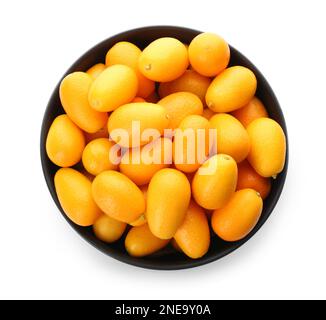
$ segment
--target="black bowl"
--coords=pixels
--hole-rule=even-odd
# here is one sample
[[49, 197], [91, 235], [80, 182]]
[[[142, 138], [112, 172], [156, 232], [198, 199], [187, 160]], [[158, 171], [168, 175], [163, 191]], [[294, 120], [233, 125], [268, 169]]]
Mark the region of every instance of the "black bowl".
[[[238, 248], [252, 237], [261, 227], [267, 220], [274, 208], [279, 198], [283, 188], [287, 172], [288, 156], [288, 149], [287, 147], [286, 161], [284, 169], [273, 182], [270, 194], [264, 202], [264, 207], [262, 215], [258, 223], [249, 235], [240, 241], [230, 243], [223, 241], [216, 236], [212, 236], [210, 249], [206, 255], [200, 259], [196, 260], [191, 259], [169, 247], [153, 255], [143, 258], [136, 258], [129, 256], [124, 248], [123, 239], [113, 244], [107, 244], [97, 239], [94, 235], [91, 227], [81, 227], [76, 225], [68, 219], [61, 207], [56, 194], [54, 184], [54, 174], [59, 168], [52, 163], [46, 155], [45, 144], [47, 134], [50, 126], [55, 117], [64, 112], [59, 97], [59, 83], [53, 93], [46, 109], [42, 125], [40, 146], [42, 167], [47, 184], [53, 199], [64, 217], [74, 230], [78, 232], [85, 240], [104, 253], [116, 259], [129, 264], [145, 268], [165, 270], [171, 270], [189, 268], [206, 264], [219, 259]], [[111, 37], [95, 46], [87, 52], [72, 65], [68, 70], [65, 75], [75, 71], [84, 71], [96, 63], [103, 62], [107, 51], [111, 47], [116, 43], [120, 41], [129, 41], [142, 48], [146, 46], [155, 39], [162, 37], [174, 37], [185, 43], [189, 43], [200, 31], [180, 27], [166, 26], [153, 26], [130, 30]], [[270, 117], [276, 120], [282, 127], [287, 137], [286, 125], [282, 112], [277, 99], [267, 81], [256, 67], [245, 57], [235, 49], [231, 47], [231, 58], [230, 65], [239, 65], [246, 66], [254, 72], [258, 81], [258, 86], [256, 95], [261, 99], [269, 113]]]

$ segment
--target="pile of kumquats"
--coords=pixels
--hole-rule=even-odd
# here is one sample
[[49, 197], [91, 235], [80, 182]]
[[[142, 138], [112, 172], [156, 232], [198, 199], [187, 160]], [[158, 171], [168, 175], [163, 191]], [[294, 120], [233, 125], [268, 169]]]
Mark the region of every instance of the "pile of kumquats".
[[283, 170], [286, 152], [286, 139], [281, 126], [270, 118], [262, 102], [255, 96], [257, 81], [254, 73], [244, 66], [229, 66], [230, 50], [226, 41], [218, 35], [210, 33], [201, 33], [192, 40], [189, 46], [172, 37], [159, 38], [142, 50], [131, 42], [120, 42], [108, 49], [104, 63], [99, 63], [84, 72], [73, 72], [63, 79], [60, 86], [60, 99], [65, 113], [55, 118], [47, 134], [46, 149], [49, 159], [59, 167], [54, 179], [58, 199], [66, 215], [77, 225], [87, 227], [92, 225], [96, 238], [111, 244], [124, 236], [125, 247], [130, 256], [141, 257], [152, 254], [170, 244], [178, 251], [193, 259], [197, 259], [205, 255], [210, 247], [211, 231], [225, 241], [237, 241], [247, 236], [257, 223], [262, 213], [264, 199], [268, 197], [273, 179]]

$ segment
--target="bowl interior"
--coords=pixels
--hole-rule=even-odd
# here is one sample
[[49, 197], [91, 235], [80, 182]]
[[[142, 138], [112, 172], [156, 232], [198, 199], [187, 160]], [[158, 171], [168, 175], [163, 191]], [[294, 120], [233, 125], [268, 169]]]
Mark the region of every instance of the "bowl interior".
[[[106, 244], [96, 238], [93, 233], [91, 227], [87, 228], [77, 226], [67, 218], [63, 211], [57, 198], [54, 186], [54, 174], [59, 168], [51, 162], [46, 155], [45, 146], [46, 137], [50, 126], [55, 117], [60, 114], [64, 113], [59, 97], [59, 83], [53, 93], [46, 109], [42, 125], [40, 146], [41, 150], [41, 158], [44, 175], [50, 192], [57, 206], [66, 220], [81, 236], [95, 247], [108, 255], [126, 263], [146, 268], [168, 270], [187, 268], [193, 267], [208, 263], [218, 259], [228, 254], [238, 248], [255, 234], [265, 222], [271, 213], [279, 198], [284, 184], [287, 171], [288, 155], [287, 151], [285, 168], [282, 173], [278, 175], [277, 179], [273, 181], [271, 192], [265, 201], [262, 216], [252, 232], [245, 238], [237, 242], [229, 243], [222, 240], [212, 234], [209, 252], [203, 258], [196, 260], [191, 260], [184, 255], [177, 252], [169, 246], [160, 252], [144, 258], [136, 258], [130, 257], [124, 249], [123, 238], [119, 241], [113, 244]], [[143, 48], [155, 39], [162, 37], [174, 37], [185, 43], [189, 43], [200, 31], [180, 27], [162, 26], [156, 26], [154, 27], [145, 27], [124, 32], [114, 36], [98, 44], [87, 52], [72, 65], [63, 77], [67, 74], [76, 71], [84, 71], [93, 65], [100, 62], [104, 62], [105, 56], [109, 48], [119, 41], [129, 41]], [[282, 127], [286, 135], [286, 127], [283, 115], [277, 100], [271, 88], [263, 76], [255, 66], [245, 57], [235, 49], [231, 47], [231, 58], [230, 65], [241, 65], [250, 68], [256, 75], [258, 82], [257, 92], [256, 95], [261, 99], [269, 113], [270, 117], [276, 120]]]

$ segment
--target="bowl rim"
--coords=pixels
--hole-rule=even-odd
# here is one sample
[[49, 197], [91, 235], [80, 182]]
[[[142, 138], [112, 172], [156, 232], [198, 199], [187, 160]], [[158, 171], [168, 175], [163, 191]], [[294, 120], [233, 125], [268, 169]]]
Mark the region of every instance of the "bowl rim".
[[150, 263], [152, 262], [145, 259], [134, 258], [126, 254], [121, 256], [112, 251], [108, 250], [110, 245], [103, 246], [99, 246], [98, 242], [85, 235], [80, 228], [70, 220], [64, 212], [59, 202], [55, 191], [53, 179], [47, 169], [47, 165], [48, 159], [45, 150], [45, 145], [46, 137], [48, 132], [46, 128], [46, 120], [49, 112], [52, 107], [53, 101], [57, 95], [61, 81], [65, 76], [71, 72], [90, 54], [99, 47], [104, 45], [110, 40], [121, 37], [126, 36], [131, 33], [137, 33], [146, 31], [167, 31], [186, 32], [195, 34], [199, 34], [203, 32], [194, 29], [180, 26], [164, 25], [153, 25], [126, 30], [111, 36], [105, 39], [93, 46], [79, 57], [68, 69], [55, 87], [46, 106], [42, 120], [40, 139], [40, 155], [43, 174], [49, 191], [54, 202], [64, 218], [69, 224], [85, 241], [104, 254], [124, 263], [130, 265], [146, 269], [165, 271], [187, 269], [202, 266], [218, 260], [228, 255], [239, 248], [252, 238], [262, 227], [268, 219], [273, 211], [282, 193], [286, 179], [289, 159], [289, 140], [284, 115], [277, 98], [273, 90], [267, 80], [255, 65], [245, 56], [239, 51], [229, 44], [230, 50], [240, 57], [248, 64], [252, 66], [252, 71], [262, 80], [274, 103], [281, 121], [281, 125], [286, 138], [286, 154], [284, 167], [280, 179], [278, 187], [267, 212], [263, 218], [262, 216], [254, 229], [242, 240], [232, 243], [232, 246], [226, 249], [222, 252], [217, 252], [209, 256], [205, 256], [197, 260], [190, 259], [181, 264], [174, 264], [172, 263], [163, 265]]

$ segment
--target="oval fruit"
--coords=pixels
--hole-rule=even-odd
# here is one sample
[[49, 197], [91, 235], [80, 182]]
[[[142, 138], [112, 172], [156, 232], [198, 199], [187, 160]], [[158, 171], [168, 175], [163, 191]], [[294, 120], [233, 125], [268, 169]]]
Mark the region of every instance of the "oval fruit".
[[286, 139], [282, 127], [275, 121], [269, 118], [259, 118], [250, 123], [247, 130], [251, 143], [251, 149], [247, 159], [257, 173], [264, 177], [274, 177], [283, 170], [285, 162], [286, 150]]
[[101, 138], [93, 140], [87, 144], [83, 152], [82, 159], [83, 165], [86, 170], [91, 174], [95, 176], [104, 171], [109, 170], [115, 170], [118, 168], [118, 164], [112, 162], [112, 156], [110, 153], [111, 148], [116, 144], [107, 138]]
[[157, 171], [167, 167], [171, 164], [172, 160], [172, 141], [167, 138], [160, 138], [142, 147], [129, 149], [129, 151], [125, 153], [121, 159], [120, 168], [120, 172], [127, 176], [135, 183], [140, 186], [149, 183], [151, 179]]
[[235, 191], [237, 182], [237, 165], [234, 159], [230, 156], [223, 154], [218, 154], [209, 159], [199, 168], [194, 177], [192, 183], [192, 194], [196, 202], [203, 208], [212, 210], [223, 207], [229, 200]]
[[234, 117], [228, 114], [221, 113], [213, 116], [210, 120], [210, 128], [216, 129], [216, 144], [218, 153], [228, 154], [233, 157], [236, 162], [240, 162], [246, 158], [249, 152], [250, 148], [250, 140], [248, 134], [246, 130], [240, 122]]
[[[166, 108], [156, 104], [138, 102], [140, 103], [132, 103], [121, 106], [111, 114], [108, 123], [108, 130], [113, 140], [124, 147], [137, 147], [145, 144], [149, 142], [151, 137], [142, 137], [142, 135], [146, 129], [153, 129], [157, 130], [157, 134], [156, 138], [163, 134], [164, 130], [169, 124]], [[140, 142], [135, 131], [139, 124], [140, 132]], [[134, 134], [132, 133], [134, 128]]]
[[143, 257], [154, 253], [165, 247], [169, 242], [169, 240], [160, 239], [153, 235], [150, 230], [147, 224], [140, 226], [131, 228], [126, 237], [125, 242], [125, 247], [129, 255], [136, 257]]
[[85, 139], [83, 133], [70, 119], [67, 115], [61, 115], [55, 118], [48, 132], [46, 143], [46, 151], [49, 158], [52, 162], [58, 166], [62, 167], [66, 167], [73, 166], [81, 160], [83, 150], [85, 146]]
[[128, 223], [132, 222], [139, 218], [145, 212], [145, 200], [142, 192], [131, 180], [124, 175], [115, 171], [109, 170], [101, 173], [94, 178], [92, 185], [92, 194], [95, 201], [104, 213], [117, 220]]
[[244, 127], [247, 127], [253, 120], [264, 117], [268, 117], [268, 114], [262, 102], [256, 97], [254, 97], [247, 105], [243, 107], [232, 112], [231, 114], [235, 117], [242, 123]]
[[95, 222], [93, 226], [93, 230], [96, 237], [102, 241], [106, 242], [107, 243], [112, 243], [120, 239], [124, 232], [126, 228], [126, 223], [116, 220], [108, 216], [109, 215], [102, 214]]
[[206, 215], [204, 210], [195, 203], [191, 202], [186, 214], [185, 218], [182, 224], [178, 229], [174, 237], [178, 245], [185, 254], [192, 259], [196, 259], [200, 258], [206, 254], [209, 248], [210, 242], [210, 232], [208, 223]]
[[222, 72], [213, 80], [208, 89], [206, 95], [206, 100], [207, 106], [215, 112], [230, 112], [240, 108], [248, 104], [253, 97], [255, 93], [257, 85], [257, 81], [253, 72], [247, 68], [242, 66], [235, 66], [226, 69]]
[[221, 37], [215, 34], [206, 32], [208, 33], [202, 33], [195, 37], [191, 42], [189, 46], [189, 58], [192, 68], [202, 75], [210, 77], [215, 76], [225, 69], [229, 63], [230, 57], [230, 50], [228, 45], [226, 41]]
[[110, 66], [118, 64], [121, 64], [126, 65], [134, 69], [136, 69], [138, 60], [141, 53], [141, 50], [134, 44], [130, 42], [124, 41], [120, 41], [122, 42], [118, 42], [109, 49], [106, 55], [105, 62], [106, 66]]
[[260, 193], [261, 196], [263, 200], [267, 197], [271, 189], [271, 182], [270, 178], [266, 178], [259, 175], [251, 166], [248, 162], [248, 161], [245, 160], [238, 164], [238, 173], [237, 190], [239, 190], [249, 188], [253, 189]]
[[154, 81], [163, 82], [171, 81], [181, 76], [186, 70], [189, 64], [188, 57], [188, 52], [184, 44], [175, 38], [166, 37], [164, 38], [160, 38], [152, 42], [144, 49], [139, 58], [138, 65], [140, 71], [145, 77]]
[[101, 129], [106, 124], [108, 116], [106, 113], [95, 111], [90, 105], [88, 101], [88, 93], [93, 81], [92, 77], [86, 73], [82, 72], [75, 72], [66, 76], [62, 81], [59, 88], [60, 100], [65, 111], [72, 121], [78, 126], [86, 132], [93, 133]]
[[178, 170], [167, 168], [159, 171], [152, 178], [149, 185], [147, 195], [147, 203], [146, 216], [150, 230], [157, 237], [161, 239], [171, 239], [174, 235], [182, 223], [189, 205], [191, 195], [190, 184], [186, 176]]
[[95, 79], [90, 88], [88, 98], [91, 107], [98, 111], [105, 112], [113, 111], [120, 106], [131, 101], [135, 98], [138, 88], [138, 80], [136, 74], [130, 67], [123, 65], [115, 65], [107, 68]]
[[103, 63], [99, 63], [97, 64], [96, 64], [87, 70], [86, 73], [91, 76], [94, 81], [106, 68], [106, 67]]
[[117, 43], [107, 52], [106, 57], [106, 65], [110, 66], [118, 64], [126, 65], [134, 70], [137, 76], [138, 80], [138, 88], [137, 95], [144, 98], [148, 97], [155, 89], [155, 82], [147, 78], [139, 71], [138, 66], [138, 62], [141, 51], [137, 46], [129, 42], [123, 41]]
[[206, 92], [211, 82], [210, 78], [203, 76], [193, 70], [186, 70], [182, 76], [170, 82], [166, 82], [160, 83], [158, 92], [160, 97], [163, 98], [173, 93], [180, 92], [190, 92], [196, 95], [201, 99], [202, 103], [205, 103], [205, 98]]
[[175, 166], [177, 169], [188, 173], [196, 171], [207, 158], [210, 149], [209, 138], [209, 121], [202, 116], [196, 115], [190, 115], [183, 119], [180, 124], [174, 135], [173, 146], [173, 158]]
[[232, 197], [225, 207], [214, 211], [212, 218], [212, 227], [215, 233], [221, 238], [226, 241], [237, 241], [242, 239], [250, 233], [257, 223], [261, 215], [263, 206], [263, 202], [259, 194], [254, 189], [243, 189], [234, 193]]
[[56, 173], [54, 179], [54, 183], [58, 199], [63, 210], [70, 220], [71, 220], [76, 224], [80, 226], [91, 226], [102, 213], [101, 211], [92, 198], [91, 189], [91, 181], [79, 172], [70, 168], [61, 168]]
[[162, 106], [166, 109], [170, 122], [169, 127], [173, 129], [177, 128], [180, 124], [180, 123], [186, 116], [195, 114], [202, 115], [203, 111], [203, 105], [201, 101], [195, 94], [188, 92], [178, 92], [169, 95], [159, 101], [158, 104]]

